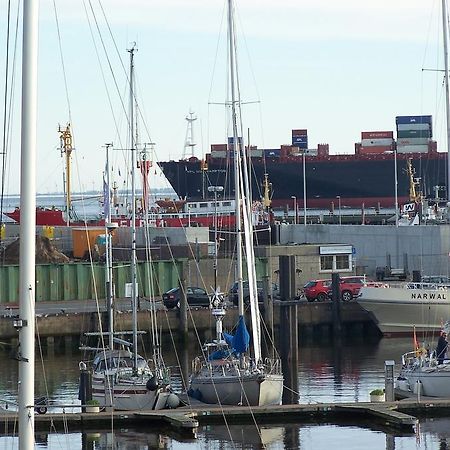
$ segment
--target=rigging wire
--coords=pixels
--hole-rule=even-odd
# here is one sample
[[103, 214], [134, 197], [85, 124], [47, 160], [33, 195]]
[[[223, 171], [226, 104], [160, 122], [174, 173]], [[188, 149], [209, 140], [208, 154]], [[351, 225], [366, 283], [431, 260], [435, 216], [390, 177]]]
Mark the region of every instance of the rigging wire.
[[11, 2], [12, 1], [8, 0], [7, 19], [6, 42], [6, 53], [5, 76], [4, 104], [3, 129], [2, 144], [2, 148], [1, 152], [2, 156], [1, 189], [0, 198], [0, 242], [1, 240], [1, 236], [3, 220], [3, 206], [5, 187], [6, 175], [5, 177], [7, 156], [6, 143], [7, 114], [8, 94], [9, 66], [9, 47], [10, 31], [11, 9]]
[[68, 112], [69, 121], [72, 125], [71, 103], [70, 102], [68, 86], [65, 65], [64, 60], [64, 56], [62, 48], [62, 42], [59, 24], [58, 14], [56, 4], [56, 0], [53, 0], [53, 5], [58, 39], [58, 44], [60, 60], [64, 82], [65, 92], [66, 99]]
[[[4, 197], [6, 188], [7, 172], [9, 173], [10, 166], [10, 160], [8, 160], [8, 151], [10, 144], [10, 138], [12, 131], [12, 120], [14, 101], [15, 69], [16, 65], [19, 27], [20, 9], [22, 3], [18, 0], [15, 24], [15, 31], [13, 49], [12, 68], [10, 68], [9, 58], [10, 50], [10, 32], [11, 15], [10, 0], [8, 2], [6, 45], [5, 83], [4, 102], [3, 132], [2, 143], [2, 147], [0, 150], [0, 154], [2, 154], [1, 186], [0, 199], [0, 232], [2, 227]], [[10, 94], [8, 103], [8, 90]], [[10, 77], [10, 84], [7, 83]]]

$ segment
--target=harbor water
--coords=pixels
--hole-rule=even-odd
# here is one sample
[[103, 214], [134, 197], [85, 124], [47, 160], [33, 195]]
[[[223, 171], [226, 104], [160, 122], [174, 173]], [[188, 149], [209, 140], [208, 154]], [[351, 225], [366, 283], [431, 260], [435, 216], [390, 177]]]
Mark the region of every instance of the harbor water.
[[[36, 448], [43, 449], [252, 449], [280, 449], [327, 450], [331, 447], [372, 450], [450, 449], [450, 418], [433, 418], [421, 419], [415, 433], [406, 434], [383, 428], [379, 425], [358, 420], [346, 423], [287, 423], [282, 416], [269, 424], [265, 423], [217, 425], [199, 426], [196, 438], [177, 435], [172, 429], [129, 429], [99, 430], [95, 433], [66, 432], [62, 429], [53, 429], [36, 434]], [[287, 388], [298, 393], [298, 403], [343, 402], [368, 402], [370, 390], [384, 387], [384, 364], [386, 360], [395, 360], [397, 372], [401, 355], [412, 348], [412, 339], [383, 339], [371, 342], [361, 338], [347, 342], [335, 342], [329, 339], [300, 342], [298, 372], [296, 384]], [[59, 348], [55, 346], [37, 350], [36, 373], [36, 396], [47, 395], [50, 401], [50, 411], [78, 411], [78, 363], [85, 357], [75, 348]], [[0, 366], [0, 405], [14, 411], [17, 398], [17, 363], [11, 356], [15, 350], [4, 347], [1, 356], [3, 362]], [[184, 351], [178, 343], [177, 356], [170, 341], [162, 343], [166, 362], [172, 368], [174, 388], [180, 389], [182, 384], [179, 364], [190, 361], [199, 348], [191, 343]], [[0, 437], [0, 449], [15, 449], [18, 445], [17, 436], [4, 436]]]

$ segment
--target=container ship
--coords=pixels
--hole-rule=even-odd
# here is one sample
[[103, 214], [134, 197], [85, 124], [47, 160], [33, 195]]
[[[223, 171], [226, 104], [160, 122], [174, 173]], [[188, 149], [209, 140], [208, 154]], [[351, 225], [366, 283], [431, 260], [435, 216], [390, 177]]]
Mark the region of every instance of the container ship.
[[[396, 116], [396, 137], [393, 131], [365, 131], [361, 133], [361, 141], [355, 144], [354, 154], [331, 155], [328, 144], [318, 144], [316, 148], [308, 146], [308, 134], [306, 129], [292, 130], [292, 143], [273, 149], [261, 149], [255, 146], [246, 149], [250, 162], [253, 198], [257, 199], [263, 196], [263, 183], [267, 177], [271, 185], [272, 209], [289, 208], [295, 199], [298, 208], [303, 208], [304, 187], [306, 191], [306, 208], [332, 209], [338, 198], [342, 207], [363, 208], [394, 208], [396, 196], [399, 204], [409, 202], [410, 179], [405, 171], [409, 160], [424, 199], [443, 200], [447, 183], [447, 152], [437, 152], [437, 143], [433, 140], [432, 115]], [[211, 198], [208, 186], [224, 186], [223, 196], [232, 198], [234, 194], [232, 140], [225, 144], [214, 144], [204, 160], [194, 156], [176, 161], [158, 162], [159, 166], [181, 200], [196, 201]], [[397, 193], [394, 187], [397, 179]]]

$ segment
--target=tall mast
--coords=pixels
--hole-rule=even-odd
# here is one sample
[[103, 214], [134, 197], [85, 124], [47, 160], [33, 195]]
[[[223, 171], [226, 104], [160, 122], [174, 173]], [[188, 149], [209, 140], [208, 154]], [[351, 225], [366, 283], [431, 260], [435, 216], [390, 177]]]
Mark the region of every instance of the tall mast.
[[135, 201], [136, 197], [135, 186], [136, 147], [136, 143], [134, 127], [134, 59], [135, 45], [132, 48], [128, 50], [130, 54], [130, 130], [131, 140], [131, 165], [132, 205], [131, 223], [132, 237], [131, 267], [132, 297], [132, 314], [133, 336], [133, 369], [137, 371], [137, 294], [136, 290], [137, 286], [136, 263], [136, 206]]
[[448, 57], [448, 21], [447, 0], [442, 0], [442, 9], [443, 29], [444, 51], [444, 60], [445, 70], [444, 77], [445, 83], [446, 105], [446, 113], [447, 135], [447, 201], [450, 202], [450, 153], [449, 155], [450, 147], [450, 116], [449, 93], [449, 80]]
[[28, 0], [23, 3], [23, 30], [21, 131], [21, 189], [20, 260], [20, 273], [19, 318], [14, 321], [14, 325], [19, 332], [19, 346], [18, 350], [19, 370], [18, 394], [19, 414], [19, 449], [24, 450], [34, 448], [34, 389], [35, 373], [34, 369], [35, 357], [35, 256], [36, 208], [36, 162], [37, 86], [38, 42], [38, 0]]
[[228, 0], [228, 37], [230, 72], [231, 104], [232, 116], [233, 138], [232, 145], [234, 157], [234, 176], [235, 198], [236, 235], [237, 269], [236, 273], [238, 286], [238, 310], [239, 316], [244, 316], [243, 286], [243, 272], [242, 265], [243, 261], [242, 252], [241, 207], [241, 198], [240, 194], [241, 188], [240, 153], [238, 143], [237, 115], [236, 98], [235, 62], [233, 18], [233, 4], [232, 0]]
[[236, 69], [236, 48], [233, 0], [228, 0], [229, 57], [230, 67], [230, 79], [234, 157], [235, 179], [236, 217], [236, 229], [237, 233], [236, 240], [238, 291], [238, 305], [239, 315], [243, 316], [244, 312], [243, 289], [243, 268], [242, 231], [245, 237], [244, 242], [247, 257], [246, 261], [252, 325], [253, 347], [255, 360], [257, 364], [261, 358], [261, 351], [259, 313], [257, 306], [257, 297], [256, 276], [254, 264], [254, 257], [251, 214], [250, 185], [245, 154], [245, 146], [242, 133], [241, 104], [239, 89], [239, 82]]
[[104, 194], [104, 210], [106, 234], [106, 270], [105, 279], [107, 294], [107, 302], [109, 342], [109, 349], [112, 351], [114, 347], [114, 293], [112, 267], [112, 233], [114, 228], [111, 222], [111, 207], [110, 180], [109, 157], [109, 150], [112, 144], [106, 144], [106, 160]]

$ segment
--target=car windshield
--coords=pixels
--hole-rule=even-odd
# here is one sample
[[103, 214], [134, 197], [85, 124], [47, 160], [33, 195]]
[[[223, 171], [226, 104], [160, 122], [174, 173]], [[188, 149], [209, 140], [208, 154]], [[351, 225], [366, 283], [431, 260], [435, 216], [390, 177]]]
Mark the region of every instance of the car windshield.
[[175, 288], [173, 288], [168, 291], [167, 290], [167, 294], [169, 294], [177, 292], [179, 288], [177, 287]]
[[309, 288], [313, 287], [317, 285], [317, 282], [313, 281], [309, 281], [304, 287], [305, 288]]

